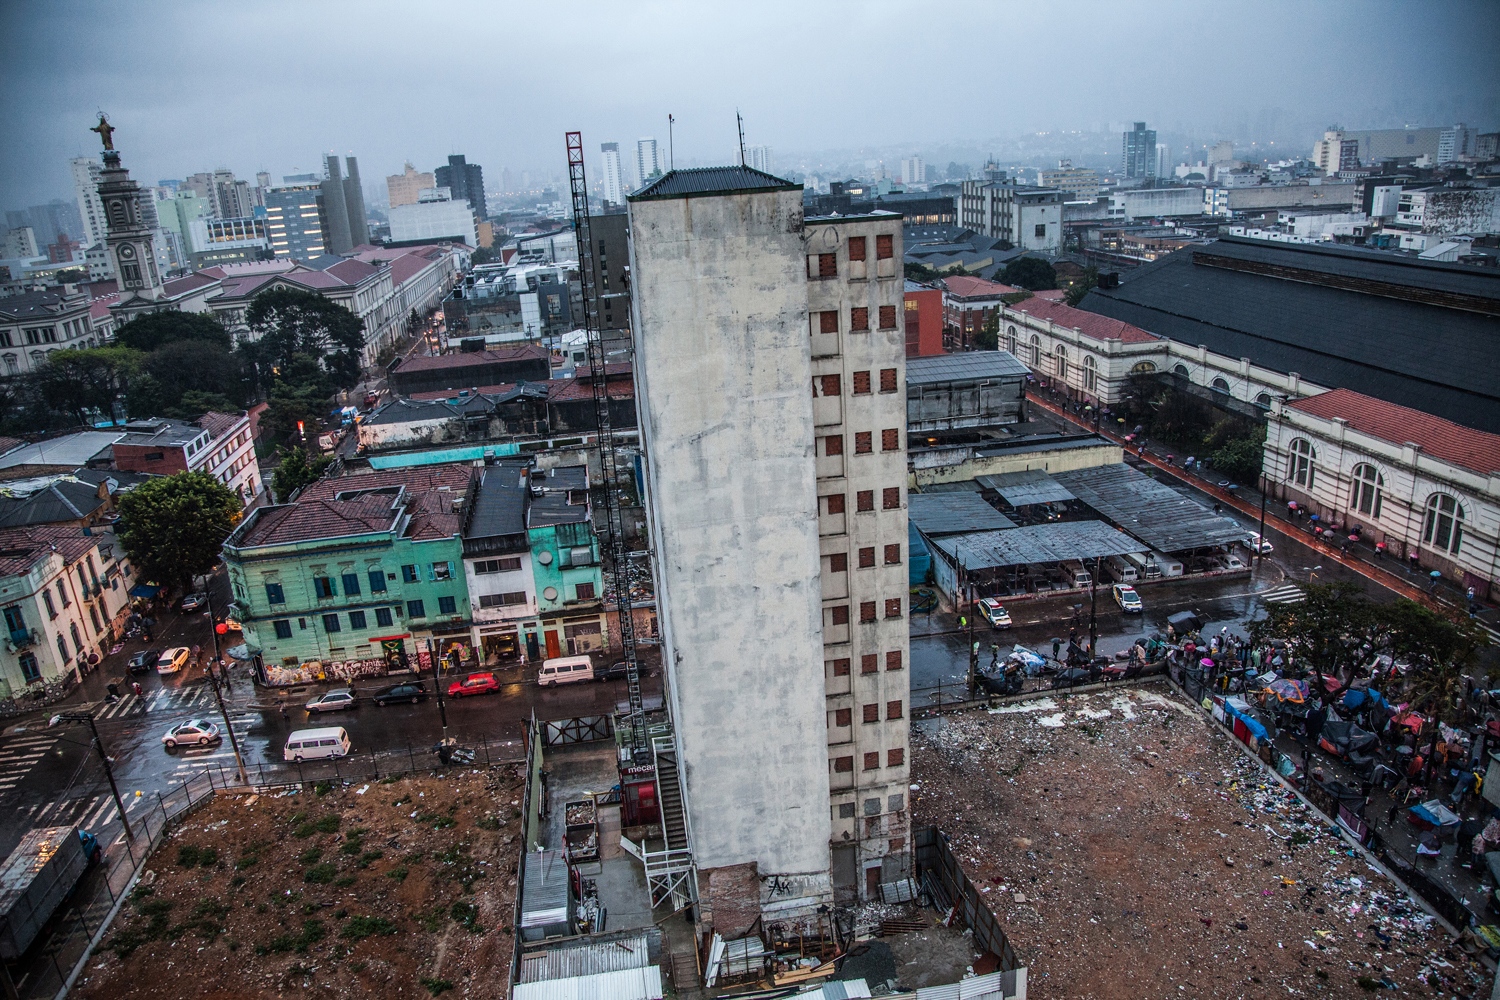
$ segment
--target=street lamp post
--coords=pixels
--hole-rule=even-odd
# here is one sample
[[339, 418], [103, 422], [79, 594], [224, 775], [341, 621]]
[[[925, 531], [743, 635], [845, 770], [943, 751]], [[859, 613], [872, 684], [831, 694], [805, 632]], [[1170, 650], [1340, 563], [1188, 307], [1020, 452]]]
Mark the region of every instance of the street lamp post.
[[217, 703], [236, 762], [239, 779], [242, 785], [248, 783], [247, 775], [241, 751], [231, 723], [214, 668], [216, 664], [222, 663], [218, 629], [218, 624], [215, 620], [210, 591], [205, 587], [205, 598], [214, 649], [214, 664], [210, 664], [207, 673], [213, 688]]
[[134, 837], [127, 818], [122, 800], [113, 774], [110, 760], [103, 747], [92, 713], [83, 712], [79, 713], [60, 713], [52, 718], [52, 725], [60, 721], [69, 722], [85, 722], [89, 726], [93, 744], [101, 760], [127, 838], [133, 842]]
[[439, 660], [435, 653], [432, 638], [427, 638], [427, 647], [433, 670], [436, 700], [440, 713], [443, 739], [445, 743], [448, 735], [448, 725], [440, 672]]
[[1266, 478], [1263, 474], [1261, 484], [1261, 493], [1259, 533], [1256, 549], [1256, 560], [1258, 565], [1263, 558], [1265, 542], [1265, 525], [1267, 494], [1267, 485]]

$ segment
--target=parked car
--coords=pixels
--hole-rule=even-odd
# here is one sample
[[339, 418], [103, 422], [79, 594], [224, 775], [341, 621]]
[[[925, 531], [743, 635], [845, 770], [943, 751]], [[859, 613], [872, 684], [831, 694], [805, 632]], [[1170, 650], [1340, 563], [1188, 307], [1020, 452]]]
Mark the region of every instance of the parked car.
[[175, 673], [187, 665], [191, 654], [189, 648], [184, 645], [163, 650], [156, 661], [156, 669], [159, 674]]
[[353, 691], [348, 688], [338, 688], [330, 691], [308, 702], [305, 707], [309, 714], [343, 710], [357, 707], [357, 700]]
[[1135, 589], [1131, 586], [1123, 584], [1114, 584], [1112, 588], [1112, 597], [1123, 612], [1130, 613], [1142, 613], [1143, 605]]
[[220, 739], [221, 734], [218, 726], [211, 721], [200, 719], [191, 719], [170, 728], [162, 737], [162, 742], [169, 751], [180, 745], [194, 745], [205, 746]]
[[[628, 675], [628, 666], [626, 661], [620, 660], [601, 668], [595, 668], [595, 679], [602, 682], [607, 680], [626, 679]], [[638, 665], [638, 670], [643, 676], [645, 671]]]
[[455, 681], [449, 687], [447, 693], [450, 698], [457, 698], [498, 692], [500, 686], [493, 673], [479, 673], [470, 675], [462, 681]]
[[1262, 554], [1269, 554], [1273, 552], [1273, 545], [1258, 532], [1251, 532], [1246, 543], [1252, 552], [1258, 552]]
[[979, 603], [981, 616], [996, 629], [1009, 628], [1013, 624], [1010, 615], [997, 599], [991, 598], [984, 598]]
[[384, 706], [392, 702], [409, 702], [413, 704], [426, 700], [428, 694], [423, 684], [417, 681], [406, 681], [379, 690], [372, 697], [372, 701], [378, 706]]
[[179, 605], [179, 609], [183, 612], [189, 612], [197, 610], [204, 607], [207, 603], [207, 594], [204, 592], [198, 592], [189, 594], [183, 597]]
[[147, 672], [157, 665], [162, 650], [148, 649], [136, 652], [128, 660], [127, 665], [129, 672], [133, 674]]

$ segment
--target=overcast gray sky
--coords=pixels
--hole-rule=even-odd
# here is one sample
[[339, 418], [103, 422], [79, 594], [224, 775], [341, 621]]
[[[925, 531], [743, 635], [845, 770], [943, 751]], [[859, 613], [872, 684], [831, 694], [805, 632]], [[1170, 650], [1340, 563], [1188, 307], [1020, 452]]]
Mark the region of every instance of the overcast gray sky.
[[1500, 2], [1280, 2], [920, 3], [904, 2], [594, 3], [328, 2], [1, 2], [0, 29], [5, 45], [0, 133], [0, 203], [15, 208], [71, 193], [65, 159], [99, 149], [88, 129], [100, 107], [109, 113], [132, 176], [148, 182], [224, 165], [244, 177], [316, 170], [322, 150], [358, 154], [366, 186], [409, 159], [426, 170], [458, 151], [487, 169], [562, 171], [564, 130], [582, 129], [592, 157], [601, 141], [657, 135], [665, 146], [667, 113], [675, 114], [678, 161], [726, 161], [735, 145], [735, 107], [745, 114], [747, 139], [786, 152], [901, 146], [945, 148], [1048, 129], [1083, 129], [1140, 118], [1164, 130], [1220, 132], [1245, 141], [1270, 130], [1297, 134], [1336, 120], [1350, 127], [1467, 123], [1494, 128], [1500, 115], [1500, 73], [1493, 53], [1500, 34]]

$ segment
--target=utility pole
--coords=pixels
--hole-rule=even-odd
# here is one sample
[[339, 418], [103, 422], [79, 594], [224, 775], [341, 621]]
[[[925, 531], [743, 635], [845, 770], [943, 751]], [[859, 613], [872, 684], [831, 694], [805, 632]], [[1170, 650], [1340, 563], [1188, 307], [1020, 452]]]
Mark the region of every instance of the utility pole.
[[84, 712], [80, 713], [60, 713], [53, 717], [51, 724], [55, 724], [60, 721], [69, 722], [85, 722], [89, 727], [92, 737], [92, 741], [102, 763], [127, 839], [134, 841], [133, 833], [130, 827], [113, 773], [110, 760], [103, 747], [92, 713]]
[[438, 657], [436, 657], [432, 639], [427, 638], [427, 648], [432, 665], [434, 679], [436, 700], [440, 713], [443, 740], [446, 742], [448, 734], [448, 725]]
[[1090, 634], [1089, 655], [1092, 660], [1096, 655], [1097, 629], [1096, 604], [1097, 583], [1100, 570], [1100, 557], [1096, 556], [1091, 578], [1090, 593]]
[[1263, 558], [1263, 551], [1265, 543], [1265, 526], [1267, 495], [1267, 486], [1266, 477], [1262, 474], [1260, 513], [1258, 540], [1256, 547], [1256, 560], [1258, 566]]
[[239, 779], [242, 785], [248, 783], [246, 770], [242, 754], [230, 720], [216, 673], [215, 666], [222, 663], [218, 627], [213, 610], [211, 592], [206, 584], [204, 591], [208, 616], [210, 623], [214, 649], [214, 663], [209, 665], [207, 672], [213, 688], [216, 700], [232, 750], [235, 756]]

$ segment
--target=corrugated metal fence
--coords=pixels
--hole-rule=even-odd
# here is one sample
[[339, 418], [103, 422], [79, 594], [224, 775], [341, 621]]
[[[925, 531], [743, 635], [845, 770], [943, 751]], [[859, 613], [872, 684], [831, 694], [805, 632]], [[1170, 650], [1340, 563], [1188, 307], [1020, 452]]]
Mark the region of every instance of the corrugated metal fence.
[[1001, 971], [1015, 971], [1021, 964], [993, 912], [987, 907], [951, 852], [940, 830], [933, 826], [915, 830], [916, 861], [919, 880], [924, 889], [931, 894], [937, 908], [944, 911], [956, 907], [957, 915], [972, 931], [976, 945], [996, 955]]

